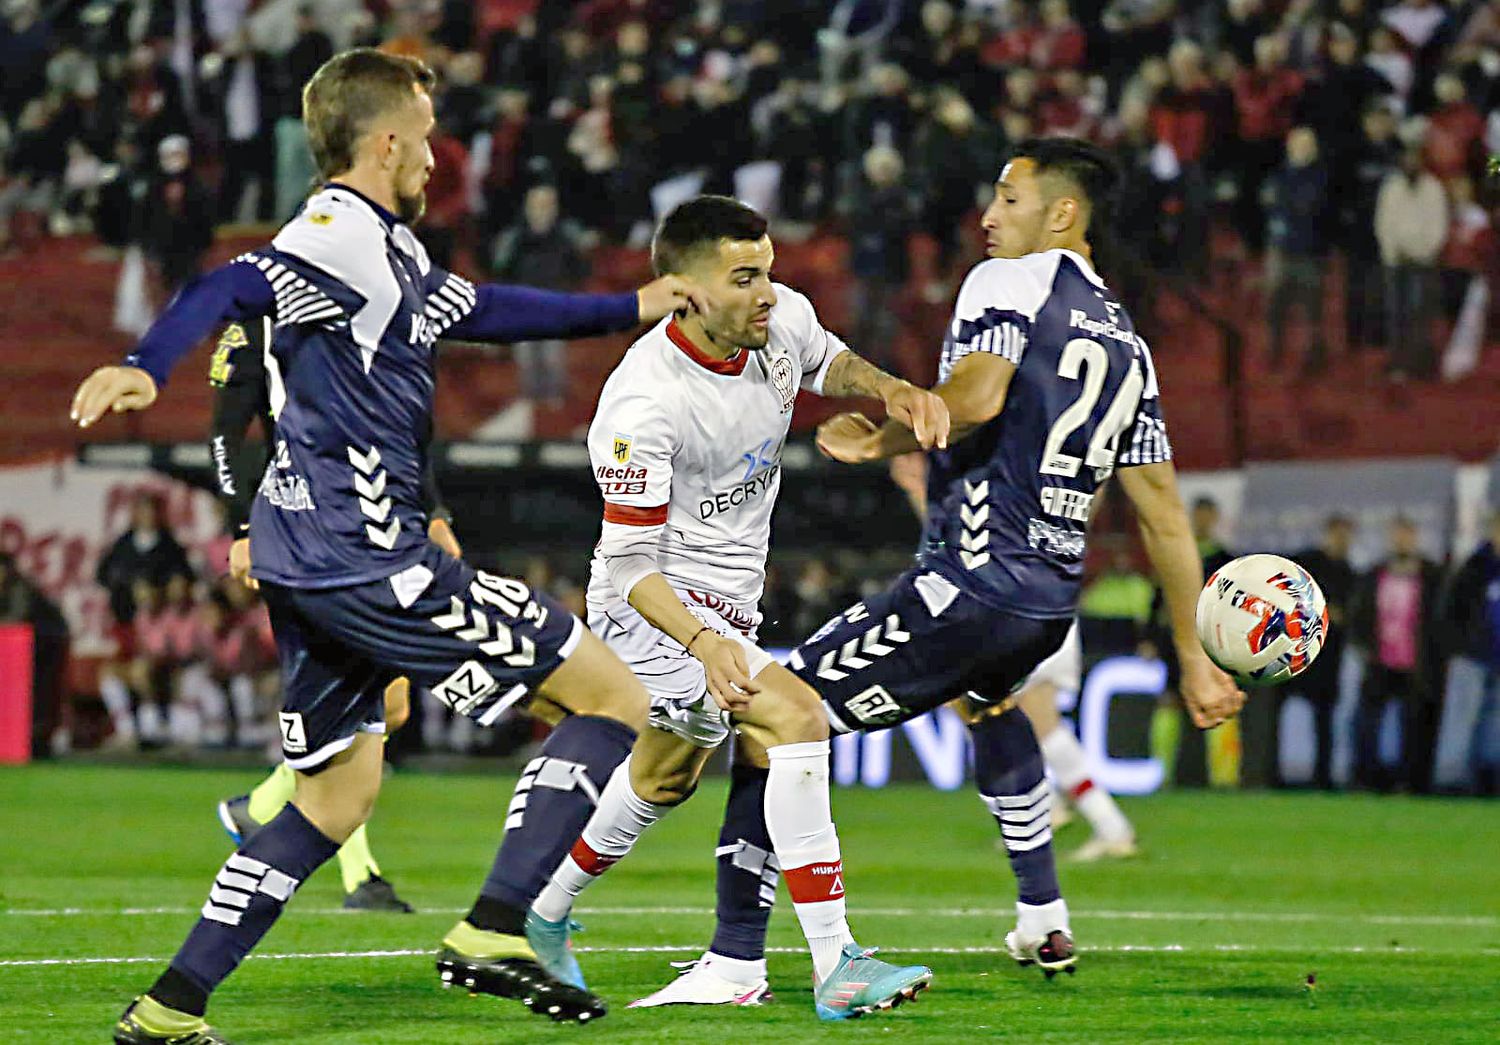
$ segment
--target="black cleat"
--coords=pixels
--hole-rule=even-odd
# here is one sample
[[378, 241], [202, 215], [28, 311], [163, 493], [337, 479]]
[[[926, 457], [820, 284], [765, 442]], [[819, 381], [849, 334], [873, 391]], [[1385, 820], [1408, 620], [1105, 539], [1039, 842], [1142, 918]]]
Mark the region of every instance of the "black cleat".
[[249, 813], [249, 795], [241, 795], [221, 801], [217, 807], [217, 815], [222, 826], [237, 847], [242, 845], [263, 826], [252, 818]]
[[444, 947], [437, 953], [436, 966], [445, 988], [457, 986], [467, 989], [472, 994], [489, 994], [497, 997], [517, 999], [533, 1013], [546, 1016], [555, 1022], [587, 1023], [602, 1018], [608, 1012], [604, 1001], [586, 990], [573, 987], [554, 978], [536, 961], [525, 958], [484, 959], [465, 956], [448, 947]]
[[178, 1033], [158, 1034], [147, 1030], [136, 1017], [135, 1011], [140, 1001], [138, 997], [125, 1011], [115, 1025], [112, 1039], [115, 1045], [231, 1045], [228, 1039], [223, 1037], [205, 1023], [198, 1029]]
[[396, 894], [392, 885], [378, 875], [372, 875], [346, 896], [342, 905], [344, 909], [393, 913], [413, 913], [414, 909]]
[[1059, 972], [1065, 972], [1071, 975], [1076, 974], [1076, 952], [1073, 939], [1067, 931], [1059, 929], [1049, 932], [1043, 939], [1022, 940], [1017, 932], [1008, 933], [1006, 939], [1007, 950], [1012, 958], [1022, 967], [1036, 965], [1049, 981]]

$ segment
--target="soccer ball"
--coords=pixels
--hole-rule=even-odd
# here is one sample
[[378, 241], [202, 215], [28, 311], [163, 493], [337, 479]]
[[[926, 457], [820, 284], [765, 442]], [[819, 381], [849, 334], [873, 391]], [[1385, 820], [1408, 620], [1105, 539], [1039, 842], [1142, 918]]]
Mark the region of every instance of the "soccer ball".
[[1245, 686], [1264, 686], [1282, 683], [1305, 670], [1319, 654], [1327, 635], [1328, 621], [1324, 596], [1311, 574], [1287, 558], [1269, 554], [1254, 554], [1234, 559], [1212, 574], [1199, 597], [1196, 610], [1196, 633], [1209, 658]]

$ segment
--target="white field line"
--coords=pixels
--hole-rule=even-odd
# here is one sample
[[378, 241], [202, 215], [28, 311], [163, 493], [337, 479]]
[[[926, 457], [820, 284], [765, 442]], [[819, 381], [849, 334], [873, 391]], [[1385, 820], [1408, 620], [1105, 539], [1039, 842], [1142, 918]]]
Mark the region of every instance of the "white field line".
[[[1308, 956], [1370, 954], [1413, 954], [1460, 953], [1405, 946], [1376, 947], [1354, 946], [1330, 947], [1299, 947], [1228, 944], [1202, 946], [1177, 944], [1149, 945], [1124, 944], [1081, 948], [1080, 955], [1100, 953], [1199, 953], [1291, 954]], [[275, 953], [254, 953], [247, 960], [319, 960], [430, 957], [436, 952], [430, 949], [420, 949]], [[171, 956], [129, 956], [125, 957], [91, 957], [0, 960], [0, 968], [165, 963]], [[697, 954], [702, 949], [700, 944], [574, 948], [579, 953], [610, 954]], [[1005, 948], [994, 946], [882, 948], [881, 953], [923, 955], [1005, 955]], [[803, 947], [767, 947], [770, 954], [807, 954]], [[1482, 948], [1478, 953], [1486, 955], [1500, 954], [1500, 949]]]
[[[1342, 923], [1401, 926], [1500, 927], [1500, 916], [1468, 915], [1402, 914], [1389, 915], [1327, 912], [1201, 911], [1091, 910], [1072, 910], [1074, 920], [1252, 923]], [[154, 907], [24, 909], [0, 909], [0, 917], [63, 918], [72, 917], [117, 917], [183, 915], [198, 913], [198, 907], [160, 906]], [[850, 914], [857, 917], [1004, 918], [1014, 917], [1014, 908], [854, 908]], [[715, 909], [695, 906], [621, 906], [600, 908], [580, 908], [578, 913], [585, 916], [646, 916], [679, 915], [712, 917]], [[364, 913], [343, 908], [299, 907], [293, 909], [303, 915], [359, 915]], [[419, 913], [442, 914], [466, 914], [467, 908], [425, 908]]]

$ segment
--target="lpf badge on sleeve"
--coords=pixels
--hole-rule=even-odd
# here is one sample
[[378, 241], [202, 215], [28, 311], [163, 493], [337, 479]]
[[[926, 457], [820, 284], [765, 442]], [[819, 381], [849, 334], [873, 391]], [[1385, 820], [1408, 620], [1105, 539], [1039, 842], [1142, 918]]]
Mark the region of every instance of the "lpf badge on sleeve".
[[771, 361], [770, 372], [772, 384], [781, 397], [781, 407], [784, 412], [791, 410], [795, 402], [797, 392], [794, 366], [789, 356], [779, 354]]
[[232, 375], [234, 367], [233, 358], [234, 352], [248, 344], [248, 339], [244, 329], [239, 323], [231, 323], [224, 331], [218, 341], [210, 363], [209, 382], [216, 387], [223, 387]]
[[615, 432], [613, 441], [612, 454], [615, 461], [620, 464], [628, 463], [631, 456], [632, 436]]

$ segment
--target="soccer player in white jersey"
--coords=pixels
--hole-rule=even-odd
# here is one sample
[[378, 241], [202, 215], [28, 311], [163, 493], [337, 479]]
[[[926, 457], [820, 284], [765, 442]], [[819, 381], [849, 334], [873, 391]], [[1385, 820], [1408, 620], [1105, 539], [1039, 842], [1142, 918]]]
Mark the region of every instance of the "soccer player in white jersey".
[[[975, 779], [997, 825], [1017, 884], [1016, 927], [1004, 937], [1011, 958], [1051, 975], [1074, 967], [1076, 951], [1052, 853], [1048, 790], [1038, 738], [1012, 696], [1025, 679], [1062, 646], [1076, 613], [1093, 498], [1112, 474], [1136, 509], [1144, 546], [1162, 581], [1183, 672], [1183, 696], [1195, 724], [1206, 729], [1238, 713], [1245, 696], [1207, 657], [1197, 640], [1193, 613], [1203, 581], [1200, 557], [1179, 495], [1154, 364], [1130, 317], [1093, 265], [1116, 173], [1110, 157], [1081, 140], [1050, 138], [1021, 142], [1002, 171], [983, 221], [989, 256], [965, 278], [945, 335], [936, 391], [950, 408], [950, 447], [930, 450], [924, 537], [916, 565], [884, 589], [841, 612], [793, 651], [787, 664], [799, 678], [818, 688], [835, 732], [887, 729], [965, 694], [970, 699]], [[736, 976], [733, 961], [764, 957], [766, 887], [775, 869], [759, 860], [720, 866], [719, 933], [690, 978], [712, 988], [738, 981], [747, 991], [764, 983]], [[885, 460], [922, 450], [907, 428], [843, 414], [819, 427], [818, 444], [825, 454], [850, 464]], [[743, 857], [763, 828], [748, 822], [755, 806], [741, 797], [759, 785], [749, 773], [733, 777], [719, 854]], [[731, 991], [669, 989], [644, 1002], [733, 1002]], [[734, 954], [720, 949], [734, 927]], [[736, 876], [746, 888], [724, 886]]]
[[770, 279], [774, 253], [764, 217], [732, 198], [705, 196], [685, 202], [664, 219], [652, 246], [655, 270], [689, 278], [710, 301], [706, 311], [682, 311], [638, 340], [606, 383], [588, 438], [592, 466], [606, 503], [588, 591], [590, 627], [644, 680], [651, 695], [649, 725], [607, 786], [583, 834], [531, 908], [526, 930], [534, 950], [552, 973], [581, 986], [582, 976], [568, 949], [568, 914], [577, 895], [630, 850], [644, 830], [692, 793], [704, 764], [733, 728], [765, 748], [770, 767], [764, 802], [766, 822], [813, 958], [817, 1015], [837, 1020], [901, 1003], [930, 984], [929, 968], [891, 966], [855, 944], [846, 920], [843, 869], [828, 793], [829, 725], [817, 694], [755, 644], [772, 512], [780, 481], [780, 456], [799, 388], [827, 396], [880, 397], [892, 422], [909, 425], [921, 446], [945, 445], [948, 413], [935, 396], [877, 370], [822, 327], [808, 298]]

